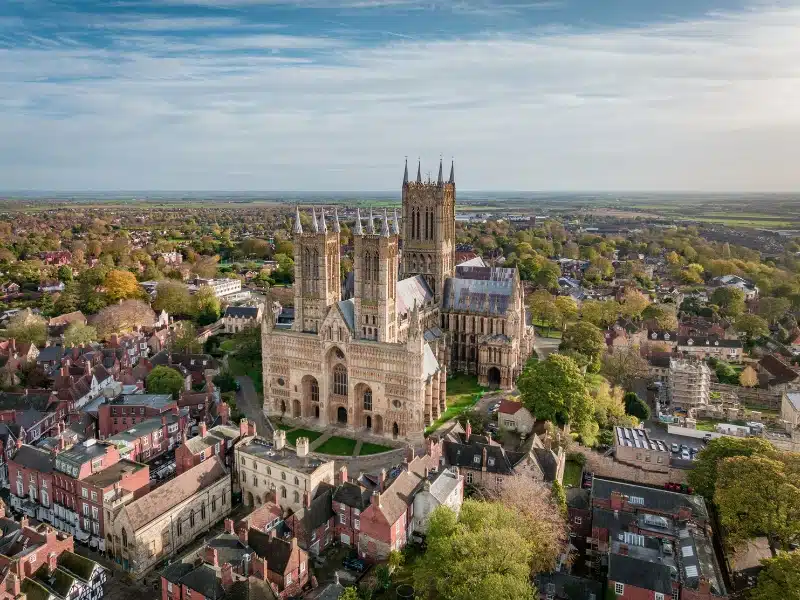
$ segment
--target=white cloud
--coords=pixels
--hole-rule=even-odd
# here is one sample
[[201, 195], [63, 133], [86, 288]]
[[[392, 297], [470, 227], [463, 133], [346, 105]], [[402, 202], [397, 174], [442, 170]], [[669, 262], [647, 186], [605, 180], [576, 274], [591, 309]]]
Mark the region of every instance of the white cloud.
[[[431, 171], [440, 153], [456, 157], [460, 189], [673, 189], [786, 190], [800, 186], [795, 147], [800, 131], [800, 104], [796, 100], [798, 85], [800, 6], [710, 16], [706, 19], [632, 29], [588, 32], [557, 30], [532, 32], [529, 37], [500, 35], [426, 43], [403, 40], [373, 48], [353, 47], [322, 38], [250, 35], [173, 43], [153, 37], [129, 38], [123, 51], [68, 47], [0, 49], [0, 182], [8, 189], [397, 189], [404, 155], [420, 156]], [[261, 51], [267, 49], [313, 49], [317, 54], [300, 64]], [[247, 48], [252, 52], [196, 53], [197, 48]]]

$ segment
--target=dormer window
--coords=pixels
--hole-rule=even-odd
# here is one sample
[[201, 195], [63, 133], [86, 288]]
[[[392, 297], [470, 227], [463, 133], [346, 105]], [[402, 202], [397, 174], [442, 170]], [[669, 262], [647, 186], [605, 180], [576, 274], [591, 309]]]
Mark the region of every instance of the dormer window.
[[475, 455], [473, 458], [474, 465], [475, 464], [480, 464], [481, 462], [481, 456], [479, 455]]

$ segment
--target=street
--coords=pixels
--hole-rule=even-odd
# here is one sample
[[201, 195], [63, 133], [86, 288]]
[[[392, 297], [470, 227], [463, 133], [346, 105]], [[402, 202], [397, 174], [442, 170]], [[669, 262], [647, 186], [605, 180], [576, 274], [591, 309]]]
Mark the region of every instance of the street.
[[540, 360], [545, 360], [549, 355], [557, 350], [561, 342], [561, 340], [557, 338], [548, 338], [537, 336], [534, 342], [534, 349]]
[[252, 380], [246, 375], [236, 376], [236, 379], [240, 386], [236, 396], [237, 405], [241, 413], [256, 423], [256, 428], [259, 435], [268, 439], [272, 438], [273, 429], [264, 415], [263, 410], [263, 406]]

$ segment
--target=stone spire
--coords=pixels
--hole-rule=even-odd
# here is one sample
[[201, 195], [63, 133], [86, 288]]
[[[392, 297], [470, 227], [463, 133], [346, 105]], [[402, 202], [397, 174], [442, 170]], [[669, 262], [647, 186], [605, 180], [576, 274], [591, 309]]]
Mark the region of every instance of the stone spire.
[[294, 222], [293, 231], [296, 234], [302, 234], [303, 232], [300, 216], [299, 207], [298, 205], [296, 208], [296, 213]]
[[440, 163], [439, 167], [437, 185], [442, 188], [444, 182], [443, 177], [443, 169], [442, 160], [440, 156]]
[[339, 233], [341, 232], [340, 224], [338, 216], [338, 207], [334, 207], [334, 224], [333, 226], [334, 232]]
[[370, 210], [368, 219], [367, 230], [367, 234], [374, 235], [375, 231], [372, 208], [370, 206]]
[[394, 218], [392, 232], [395, 236], [400, 234], [399, 220], [397, 210], [395, 207], [394, 212]]
[[406, 156], [405, 162], [405, 166], [403, 184], [404, 188], [408, 183], [408, 169], [407, 158]]
[[389, 237], [390, 234], [389, 229], [389, 222], [386, 209], [384, 208], [383, 220], [380, 235], [383, 237]]
[[360, 208], [357, 207], [356, 216], [356, 220], [354, 228], [354, 235], [364, 235], [362, 224], [360, 212]]
[[454, 161], [451, 161], [451, 167], [449, 181], [450, 184], [455, 184], [454, 169]]
[[418, 163], [418, 169], [416, 182], [419, 184], [423, 183], [422, 182], [421, 173], [421, 160], [419, 160]]
[[327, 225], [325, 217], [325, 209], [326, 208], [322, 207], [319, 219], [320, 221], [320, 229], [322, 233], [326, 233], [328, 232]]
[[316, 211], [314, 207], [312, 207], [312, 225], [314, 232], [315, 233], [319, 233], [319, 224], [317, 220], [317, 218]]

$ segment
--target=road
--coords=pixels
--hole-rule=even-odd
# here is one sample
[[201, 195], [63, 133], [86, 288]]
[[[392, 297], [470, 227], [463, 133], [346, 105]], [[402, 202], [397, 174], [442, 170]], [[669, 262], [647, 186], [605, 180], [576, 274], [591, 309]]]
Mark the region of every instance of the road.
[[273, 429], [263, 413], [263, 405], [253, 383], [249, 376], [236, 376], [236, 380], [240, 384], [240, 388], [237, 392], [236, 397], [237, 405], [241, 413], [256, 423], [256, 428], [259, 435], [268, 439], [272, 438]]
[[549, 355], [557, 350], [561, 340], [557, 338], [548, 338], [537, 336], [534, 342], [534, 349], [540, 360], [546, 359]]

